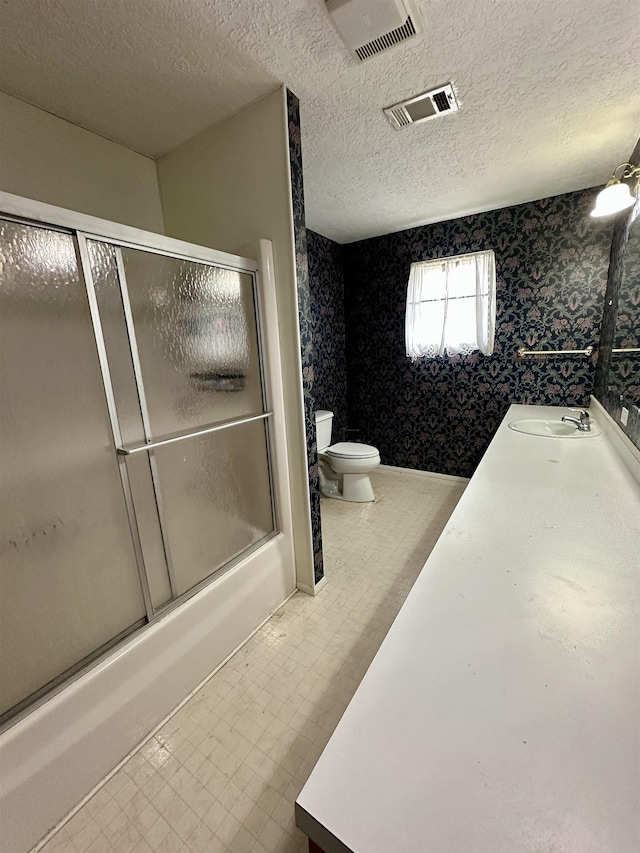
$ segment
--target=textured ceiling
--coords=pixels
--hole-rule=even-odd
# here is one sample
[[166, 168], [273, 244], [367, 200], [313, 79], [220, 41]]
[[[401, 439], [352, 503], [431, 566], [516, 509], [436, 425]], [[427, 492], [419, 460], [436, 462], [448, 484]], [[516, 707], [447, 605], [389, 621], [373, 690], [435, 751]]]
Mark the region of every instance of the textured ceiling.
[[[147, 155], [158, 157], [285, 82], [301, 100], [304, 174], [308, 227], [343, 242], [604, 183], [615, 166], [627, 158], [640, 130], [640, 3], [632, 0], [418, 0], [426, 32], [403, 45], [362, 64], [355, 62], [333, 28], [321, 0], [4, 0], [0, 4], [0, 89]], [[451, 80], [459, 96], [461, 112], [396, 133], [386, 121], [380, 108]]]

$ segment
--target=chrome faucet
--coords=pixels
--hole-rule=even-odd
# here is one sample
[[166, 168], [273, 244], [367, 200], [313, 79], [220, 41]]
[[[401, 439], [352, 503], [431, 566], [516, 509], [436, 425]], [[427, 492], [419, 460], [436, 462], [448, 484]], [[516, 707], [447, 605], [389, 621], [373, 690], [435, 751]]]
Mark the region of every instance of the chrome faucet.
[[579, 419], [571, 416], [562, 416], [561, 421], [574, 424], [579, 431], [586, 432], [591, 430], [591, 426], [589, 413], [587, 411], [580, 409], [570, 409], [570, 411], [577, 412], [579, 415]]

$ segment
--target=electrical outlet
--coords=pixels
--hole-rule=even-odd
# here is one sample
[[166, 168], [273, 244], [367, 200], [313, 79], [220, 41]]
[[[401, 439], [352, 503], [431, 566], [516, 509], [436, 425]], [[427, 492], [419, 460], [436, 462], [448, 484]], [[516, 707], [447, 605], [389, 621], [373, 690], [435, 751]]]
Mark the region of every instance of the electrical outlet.
[[620, 419], [620, 423], [621, 421], [622, 425], [627, 426], [629, 413], [629, 409], [623, 406], [621, 410]]

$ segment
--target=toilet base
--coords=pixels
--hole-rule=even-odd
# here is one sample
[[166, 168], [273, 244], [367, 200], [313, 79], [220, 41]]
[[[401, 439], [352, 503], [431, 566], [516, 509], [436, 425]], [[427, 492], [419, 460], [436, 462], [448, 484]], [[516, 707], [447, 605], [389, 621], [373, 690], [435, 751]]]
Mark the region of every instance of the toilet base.
[[320, 489], [321, 493], [327, 497], [350, 502], [371, 502], [376, 501], [368, 473], [346, 473], [341, 476], [342, 484], [342, 491], [340, 491], [337, 480], [325, 480]]

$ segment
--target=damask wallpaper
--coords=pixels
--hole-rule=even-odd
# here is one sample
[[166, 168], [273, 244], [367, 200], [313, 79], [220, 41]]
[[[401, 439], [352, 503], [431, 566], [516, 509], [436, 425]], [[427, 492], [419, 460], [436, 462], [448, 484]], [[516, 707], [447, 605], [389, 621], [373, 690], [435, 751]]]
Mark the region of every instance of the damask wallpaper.
[[[349, 426], [359, 429], [358, 439], [377, 446], [386, 464], [470, 477], [511, 402], [579, 406], [588, 405], [594, 377], [594, 358], [574, 356], [515, 358], [519, 346], [538, 349], [582, 349], [598, 340], [611, 239], [611, 224], [589, 218], [596, 190], [586, 190], [365, 240], [343, 247], [345, 266], [345, 317]], [[497, 313], [494, 355], [471, 354], [411, 362], [404, 353], [404, 314], [409, 267], [412, 262], [493, 248], [496, 257]]]
[[347, 423], [347, 387], [345, 345], [343, 247], [333, 241], [307, 229], [309, 284], [311, 303], [311, 326], [314, 366], [314, 381], [313, 394], [317, 408], [330, 410], [334, 412], [332, 441], [337, 442], [345, 439]]
[[287, 89], [287, 104], [290, 170], [296, 261], [296, 270], [303, 386], [308, 465], [315, 580], [317, 584], [324, 576], [318, 466], [314, 413], [316, 408], [313, 394], [314, 376], [313, 330], [308, 268], [304, 200], [301, 134], [299, 100]]
[[[624, 252], [623, 269], [619, 297], [615, 332], [613, 342], [614, 347], [625, 348], [640, 348], [640, 218], [637, 218], [630, 227]], [[613, 354], [608, 380], [629, 400], [640, 402], [640, 368], [637, 353]]]

